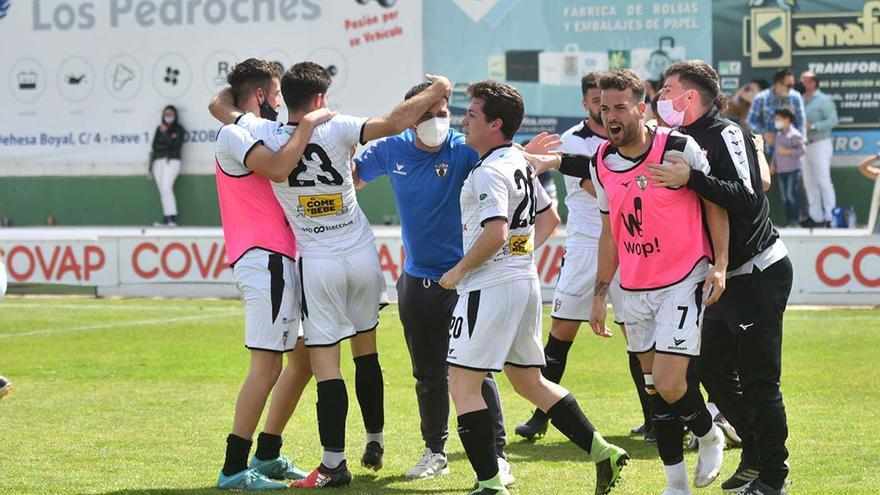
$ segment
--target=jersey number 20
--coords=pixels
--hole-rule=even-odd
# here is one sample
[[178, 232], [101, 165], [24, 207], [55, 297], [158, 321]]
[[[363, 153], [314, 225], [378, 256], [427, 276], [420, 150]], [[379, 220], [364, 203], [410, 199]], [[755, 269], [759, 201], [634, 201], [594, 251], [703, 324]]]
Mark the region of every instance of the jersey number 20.
[[297, 166], [288, 177], [288, 183], [290, 187], [314, 187], [317, 183], [313, 180], [303, 180], [296, 178], [307, 169], [306, 159], [310, 162], [318, 162], [320, 169], [325, 172], [330, 174], [330, 179], [323, 175], [316, 174], [315, 178], [323, 184], [337, 186], [343, 184], [343, 178], [338, 171], [333, 168], [330, 158], [322, 147], [313, 143], [309, 143], [306, 147], [300, 160]]

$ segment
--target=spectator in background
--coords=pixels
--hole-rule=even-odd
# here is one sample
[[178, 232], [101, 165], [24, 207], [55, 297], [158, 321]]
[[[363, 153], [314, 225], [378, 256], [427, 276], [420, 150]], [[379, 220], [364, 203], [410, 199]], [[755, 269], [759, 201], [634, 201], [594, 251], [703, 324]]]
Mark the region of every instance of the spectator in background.
[[880, 194], [878, 194], [878, 188], [880, 188], [880, 181], [877, 180], [880, 178], [880, 166], [876, 165], [877, 161], [880, 160], [880, 153], [871, 155], [858, 164], [859, 170], [867, 179], [875, 182], [874, 191], [871, 202], [869, 206], [869, 212], [868, 228], [872, 230], [874, 234], [880, 234], [880, 223], [877, 219], [880, 208]]
[[179, 174], [181, 166], [181, 151], [184, 139], [185, 129], [178, 123], [178, 111], [173, 105], [169, 105], [164, 108], [161, 124], [157, 127], [152, 144], [150, 170], [150, 176], [155, 180], [159, 193], [164, 217], [162, 221], [154, 224], [155, 226], [176, 227], [177, 206], [173, 188], [176, 179]]
[[746, 118], [746, 122], [753, 134], [759, 134], [764, 137], [765, 149], [765, 155], [772, 156], [776, 130], [774, 128], [775, 112], [778, 108], [787, 107], [791, 110], [794, 116], [793, 126], [803, 135], [805, 131], [805, 116], [803, 100], [800, 94], [793, 89], [795, 83], [793, 74], [789, 68], [778, 70], [774, 75], [774, 85], [762, 91], [755, 96]]
[[800, 75], [800, 82], [803, 86], [806, 118], [806, 140], [807, 144], [803, 170], [803, 180], [808, 206], [808, 217], [804, 222], [807, 227], [823, 226], [830, 227], [832, 212], [836, 205], [835, 192], [830, 173], [831, 160], [833, 153], [831, 131], [839, 123], [835, 104], [831, 97], [819, 89], [820, 79], [814, 73], [807, 71]]
[[803, 136], [793, 125], [794, 115], [790, 109], [784, 107], [777, 109], [774, 113], [774, 126], [777, 131], [773, 155], [771, 163], [771, 172], [777, 177], [786, 214], [787, 226], [798, 226], [799, 218], [798, 187], [800, 181], [800, 177], [802, 165], [801, 160], [804, 155], [806, 148]]
[[750, 130], [746, 120], [748, 114], [755, 96], [761, 91], [767, 89], [769, 85], [767, 81], [762, 79], [755, 79], [743, 85], [727, 103], [727, 107], [722, 114], [728, 117], [735, 121], [746, 130]]

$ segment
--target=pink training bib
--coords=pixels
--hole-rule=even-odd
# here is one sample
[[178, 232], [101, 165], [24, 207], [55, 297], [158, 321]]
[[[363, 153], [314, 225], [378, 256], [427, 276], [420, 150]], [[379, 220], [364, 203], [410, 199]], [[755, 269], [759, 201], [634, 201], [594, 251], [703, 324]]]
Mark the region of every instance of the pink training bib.
[[631, 169], [617, 172], [610, 169], [604, 164], [604, 155], [609, 145], [607, 141], [600, 146], [597, 158], [597, 176], [608, 197], [611, 230], [617, 246], [619, 261], [621, 288], [634, 291], [655, 290], [673, 285], [685, 279], [702, 258], [712, 259], [712, 252], [704, 226], [701, 200], [695, 192], [684, 187], [677, 189], [653, 187], [647, 178], [647, 164], [662, 163], [668, 134], [656, 132], [647, 158]]
[[269, 180], [254, 173], [239, 177], [227, 175], [215, 161], [218, 196], [228, 262], [231, 266], [247, 251], [254, 248], [259, 248], [284, 255], [294, 260], [296, 254], [295, 237], [287, 222], [285, 215], [273, 191]]

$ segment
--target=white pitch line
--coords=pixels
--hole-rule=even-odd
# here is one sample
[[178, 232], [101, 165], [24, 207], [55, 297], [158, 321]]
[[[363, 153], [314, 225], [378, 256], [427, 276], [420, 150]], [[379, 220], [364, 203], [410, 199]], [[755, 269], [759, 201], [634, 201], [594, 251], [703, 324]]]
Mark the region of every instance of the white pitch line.
[[196, 305], [183, 306], [185, 305], [170, 306], [158, 304], [154, 306], [148, 305], [121, 305], [93, 303], [75, 304], [61, 304], [41, 303], [35, 304], [31, 303], [11, 302], [0, 302], [0, 312], [5, 308], [33, 309], [45, 309], [49, 308], [54, 309], [91, 310], [133, 311], [156, 311], [160, 312], [183, 311], [190, 311], [200, 307]]
[[0, 334], [0, 338], [7, 338], [76, 332], [105, 329], [117, 327], [127, 327], [160, 324], [209, 319], [232, 316], [239, 313], [239, 310], [234, 312], [226, 312], [217, 314], [155, 319], [92, 325], [68, 328], [45, 329], [28, 332], [5, 334]]

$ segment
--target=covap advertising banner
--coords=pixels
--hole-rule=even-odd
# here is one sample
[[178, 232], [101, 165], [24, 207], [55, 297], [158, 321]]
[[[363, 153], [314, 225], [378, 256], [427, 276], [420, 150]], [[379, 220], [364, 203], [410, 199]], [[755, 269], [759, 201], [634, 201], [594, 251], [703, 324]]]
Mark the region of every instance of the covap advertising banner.
[[561, 131], [583, 118], [584, 110], [581, 105], [580, 79], [583, 75], [594, 70], [630, 68], [646, 79], [659, 82], [665, 69], [676, 60], [696, 58], [712, 61], [712, 1], [611, 0], [582, 2], [566, 0], [525, 1], [521, 0], [432, 0], [424, 3], [424, 59], [426, 72], [445, 74], [456, 84], [451, 103], [458, 114], [467, 106], [466, 90], [469, 83], [488, 78], [505, 81], [517, 87], [524, 97], [526, 114], [520, 133], [524, 135], [551, 129]]
[[770, 1], [748, 0], [717, 0], [714, 7], [714, 58], [726, 93], [733, 94], [742, 85], [753, 79], [764, 79], [772, 84], [773, 73], [780, 68], [790, 67], [797, 77], [807, 69], [816, 73], [821, 82], [820, 88], [835, 100], [841, 124], [834, 131], [835, 155], [862, 155], [880, 151], [880, 1], [850, 0], [784, 0]]
[[0, 0], [0, 35], [2, 42], [0, 68], [7, 80], [0, 84], [0, 107], [5, 115], [0, 123], [0, 175], [73, 175], [145, 173], [152, 138], [166, 104], [177, 105], [181, 123], [187, 130], [183, 152], [184, 173], [213, 173], [213, 141], [219, 125], [207, 112], [209, 97], [225, 85], [225, 77], [237, 61], [256, 56], [287, 66], [308, 59], [326, 66], [334, 76], [328, 99], [335, 110], [365, 116], [387, 113], [409, 87], [421, 80], [421, 1], [379, 0]]

